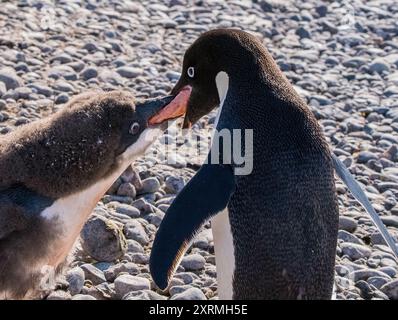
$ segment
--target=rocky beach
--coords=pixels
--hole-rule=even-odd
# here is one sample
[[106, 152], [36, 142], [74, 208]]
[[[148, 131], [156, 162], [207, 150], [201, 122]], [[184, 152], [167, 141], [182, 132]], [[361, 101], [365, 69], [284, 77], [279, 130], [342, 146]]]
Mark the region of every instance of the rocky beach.
[[[223, 27], [242, 29], [258, 36], [271, 53], [281, 69], [307, 103], [321, 125], [332, 150], [344, 163], [360, 183], [394, 239], [398, 241], [398, 3], [393, 0], [292, 1], [282, 0], [239, 1], [235, 0], [159, 0], [125, 1], [121, 0], [81, 1], [70, 0], [58, 1], [21, 0], [12, 2], [0, 1], [0, 134], [6, 134], [17, 127], [56, 112], [75, 95], [90, 90], [125, 89], [135, 94], [137, 100], [168, 95], [178, 79], [184, 52], [203, 31]], [[175, 197], [199, 168], [207, 149], [215, 117], [214, 111], [194, 125], [191, 133], [183, 136], [176, 126], [171, 127], [154, 145], [146, 156], [137, 160], [115, 183], [99, 203], [82, 231], [69, 267], [46, 299], [53, 300], [94, 300], [113, 299], [136, 300], [198, 300], [217, 299], [217, 281], [213, 239], [209, 223], [205, 225], [182, 260], [167, 292], [157, 290], [150, 276], [148, 262], [153, 239], [165, 213]], [[335, 274], [336, 299], [398, 299], [398, 261], [386, 245], [370, 218], [341, 181], [336, 178], [340, 215]], [[198, 138], [203, 155], [195, 153]], [[168, 146], [174, 146], [179, 152], [170, 151]]]

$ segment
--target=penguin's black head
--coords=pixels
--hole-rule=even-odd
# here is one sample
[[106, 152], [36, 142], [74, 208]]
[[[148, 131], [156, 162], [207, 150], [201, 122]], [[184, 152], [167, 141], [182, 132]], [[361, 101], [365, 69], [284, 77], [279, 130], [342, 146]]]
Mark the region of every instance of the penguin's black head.
[[[184, 94], [189, 96], [185, 116], [183, 128], [188, 128], [202, 117], [220, 104], [220, 99], [225, 98], [219, 94], [223, 94], [226, 90], [225, 85], [232, 73], [238, 76], [250, 72], [255, 72], [262, 69], [254, 66], [255, 64], [262, 63], [265, 48], [257, 38], [243, 31], [232, 29], [216, 29], [203, 34], [189, 47], [184, 56], [181, 76], [178, 82], [172, 90], [172, 95]], [[157, 117], [156, 120], [161, 121], [165, 119], [166, 115]]]

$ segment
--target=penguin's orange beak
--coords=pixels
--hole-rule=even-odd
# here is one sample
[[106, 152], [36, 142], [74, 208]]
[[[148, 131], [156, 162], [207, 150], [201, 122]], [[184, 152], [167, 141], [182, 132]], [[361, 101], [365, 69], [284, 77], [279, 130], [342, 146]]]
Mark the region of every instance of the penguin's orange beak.
[[150, 118], [148, 122], [150, 125], [159, 124], [165, 121], [170, 119], [174, 119], [185, 115], [188, 106], [188, 102], [192, 91], [192, 87], [188, 85], [181, 89], [177, 95], [168, 105], [163, 108], [156, 114]]

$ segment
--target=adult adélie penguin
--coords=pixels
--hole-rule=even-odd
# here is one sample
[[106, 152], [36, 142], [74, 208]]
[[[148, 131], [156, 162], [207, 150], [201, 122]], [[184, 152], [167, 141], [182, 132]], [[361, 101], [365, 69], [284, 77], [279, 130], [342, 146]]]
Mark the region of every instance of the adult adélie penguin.
[[[253, 168], [249, 175], [237, 174], [239, 167], [238, 163], [205, 163], [180, 193], [167, 211], [155, 238], [150, 259], [150, 270], [155, 283], [162, 289], [166, 289], [173, 274], [193, 238], [207, 220], [211, 219], [215, 248], [219, 299], [330, 299], [332, 295], [338, 224], [338, 207], [334, 179], [334, 168], [355, 196], [366, 208], [395, 253], [397, 248], [361, 189], [338, 159], [332, 155], [319, 125], [307, 106], [294, 89], [260, 41], [246, 32], [236, 30], [220, 29], [205, 33], [194, 42], [185, 54], [181, 76], [172, 93], [189, 91], [190, 97], [188, 101], [183, 127], [189, 127], [205, 114], [220, 105], [215, 127], [219, 131], [223, 129], [253, 129], [253, 146], [243, 145], [242, 153], [253, 151]], [[151, 120], [154, 124], [171, 116], [166, 108]], [[222, 151], [214, 157], [212, 153], [220, 151], [212, 148], [208, 158], [223, 158]]]

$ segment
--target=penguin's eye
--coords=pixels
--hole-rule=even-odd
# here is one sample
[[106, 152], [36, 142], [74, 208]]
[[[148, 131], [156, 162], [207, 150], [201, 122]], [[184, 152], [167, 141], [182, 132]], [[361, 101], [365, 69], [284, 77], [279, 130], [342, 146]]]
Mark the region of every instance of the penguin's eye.
[[140, 129], [140, 126], [138, 122], [136, 122], [132, 124], [129, 131], [130, 133], [130, 134], [134, 135], [138, 133]]
[[194, 67], [190, 67], [187, 69], [187, 73], [190, 78], [193, 78], [195, 73]]

